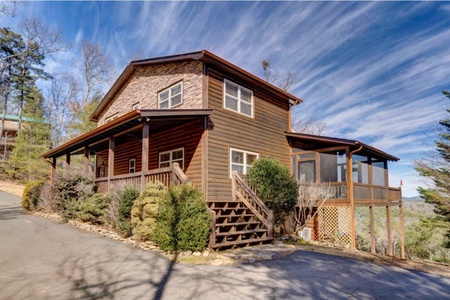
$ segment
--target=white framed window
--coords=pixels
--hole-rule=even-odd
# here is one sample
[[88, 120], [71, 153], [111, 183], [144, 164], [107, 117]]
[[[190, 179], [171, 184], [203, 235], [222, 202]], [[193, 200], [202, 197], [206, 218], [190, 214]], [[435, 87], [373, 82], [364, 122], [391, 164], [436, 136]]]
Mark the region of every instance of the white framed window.
[[108, 123], [118, 118], [119, 116], [119, 114], [117, 113], [115, 114], [114, 114], [106, 118], [105, 119], [105, 123]]
[[140, 107], [140, 102], [137, 102], [132, 105], [132, 110], [138, 110]]
[[182, 170], [183, 168], [184, 170], [184, 148], [180, 148], [172, 150], [159, 153], [159, 168], [170, 167], [173, 163], [177, 162]]
[[241, 150], [232, 148], [230, 148], [230, 178], [231, 176], [233, 171], [236, 171], [240, 174], [247, 174], [247, 173], [250, 168], [252, 163], [258, 158], [259, 158], [259, 154], [258, 153]]
[[183, 82], [178, 82], [180, 83], [175, 84], [164, 90], [158, 93], [158, 108], [163, 109], [168, 109], [182, 104], [183, 102]]
[[136, 159], [134, 158], [130, 159], [129, 159], [128, 163], [129, 167], [129, 173], [135, 173], [136, 171]]
[[254, 113], [253, 114], [254, 109], [253, 100], [253, 93], [252, 91], [230, 81], [225, 79], [224, 82], [224, 108], [231, 110], [250, 117], [253, 117]]

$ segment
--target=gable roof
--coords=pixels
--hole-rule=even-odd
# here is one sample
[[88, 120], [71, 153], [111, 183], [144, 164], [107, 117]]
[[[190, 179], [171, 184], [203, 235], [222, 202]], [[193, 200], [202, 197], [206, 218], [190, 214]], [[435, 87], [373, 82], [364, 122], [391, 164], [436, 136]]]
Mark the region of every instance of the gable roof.
[[262, 90], [268, 93], [286, 100], [290, 104], [297, 104], [302, 102], [301, 99], [275, 86], [235, 65], [206, 50], [187, 53], [132, 61], [124, 70], [91, 115], [90, 118], [93, 121], [98, 121], [98, 119], [103, 110], [108, 106], [120, 89], [133, 74], [136, 67], [156, 64], [194, 60], [203, 62], [214, 66], [224, 70], [256, 86]]
[[399, 161], [400, 159], [381, 150], [374, 147], [361, 142], [357, 140], [354, 140], [314, 135], [297, 133], [293, 132], [284, 132], [291, 146], [304, 150], [317, 150], [339, 146], [349, 146], [351, 150], [359, 150], [356, 152], [360, 152], [364, 154], [369, 154], [373, 156], [391, 161]]

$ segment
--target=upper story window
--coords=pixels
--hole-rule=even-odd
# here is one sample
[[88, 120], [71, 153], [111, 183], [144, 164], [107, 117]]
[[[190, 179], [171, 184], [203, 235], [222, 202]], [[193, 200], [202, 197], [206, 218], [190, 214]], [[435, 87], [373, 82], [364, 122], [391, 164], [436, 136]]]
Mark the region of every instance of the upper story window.
[[177, 162], [182, 170], [183, 168], [184, 170], [184, 148], [180, 148], [176, 149], [159, 153], [159, 168], [170, 167], [173, 163]]
[[253, 93], [252, 91], [230, 81], [225, 79], [224, 82], [224, 106], [225, 108], [239, 113], [248, 116], [253, 117]]
[[180, 82], [158, 93], [158, 108], [163, 109], [167, 109], [172, 108], [181, 104], [182, 104], [183, 100], [183, 82]]
[[114, 114], [110, 116], [105, 119], [105, 123], [108, 123], [118, 118], [119, 116], [119, 114], [117, 113], [115, 114]]
[[230, 148], [230, 177], [232, 173], [232, 171], [236, 171], [240, 174], [247, 174], [247, 173], [250, 168], [252, 163], [259, 157], [258, 153], [251, 152], [237, 149]]
[[140, 102], [137, 102], [132, 105], [132, 110], [138, 110], [140, 107]]

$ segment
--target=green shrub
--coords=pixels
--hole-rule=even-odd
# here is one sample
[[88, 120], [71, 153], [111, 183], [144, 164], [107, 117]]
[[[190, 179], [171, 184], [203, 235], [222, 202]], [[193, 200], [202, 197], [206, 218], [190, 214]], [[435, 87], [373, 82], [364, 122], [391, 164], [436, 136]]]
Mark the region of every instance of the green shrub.
[[56, 206], [58, 211], [64, 219], [72, 219], [76, 218], [81, 203], [95, 193], [95, 184], [92, 179], [81, 174], [73, 173], [69, 173], [56, 178], [53, 183], [52, 189], [56, 199]]
[[122, 235], [126, 237], [132, 234], [131, 216], [131, 212], [133, 205], [134, 201], [139, 197], [139, 192], [136, 188], [132, 187], [126, 187], [124, 191], [120, 195], [118, 211], [118, 224], [119, 230]]
[[131, 212], [131, 217], [132, 233], [140, 240], [151, 240], [156, 224], [156, 219], [158, 212], [159, 203], [166, 195], [166, 187], [160, 182], [153, 183], [151, 181], [142, 192], [140, 196], [134, 201]]
[[84, 222], [88, 222], [94, 224], [105, 224], [105, 214], [108, 207], [109, 202], [109, 198], [107, 195], [100, 193], [96, 193], [91, 196], [80, 203], [77, 208], [77, 216], [80, 220]]
[[39, 210], [46, 212], [53, 213], [57, 212], [56, 199], [54, 192], [52, 189], [52, 184], [48, 182], [42, 186], [39, 198], [38, 207]]
[[196, 251], [204, 249], [207, 245], [211, 223], [209, 211], [200, 191], [192, 185], [180, 185], [169, 189], [168, 196], [160, 202], [159, 212], [156, 227], [154, 232], [153, 241], [158, 244], [161, 249], [167, 251]]
[[257, 188], [258, 196], [262, 199], [269, 209], [274, 211], [276, 224], [281, 224], [289, 213], [293, 210], [298, 200], [298, 192], [299, 186], [295, 179], [291, 176], [287, 167], [281, 164], [278, 160], [270, 158], [263, 158], [255, 160], [246, 177], [249, 183]]
[[34, 210], [36, 209], [38, 204], [41, 191], [44, 181], [38, 180], [34, 181], [31, 181], [27, 183], [24, 189], [21, 205], [26, 209], [30, 211]]

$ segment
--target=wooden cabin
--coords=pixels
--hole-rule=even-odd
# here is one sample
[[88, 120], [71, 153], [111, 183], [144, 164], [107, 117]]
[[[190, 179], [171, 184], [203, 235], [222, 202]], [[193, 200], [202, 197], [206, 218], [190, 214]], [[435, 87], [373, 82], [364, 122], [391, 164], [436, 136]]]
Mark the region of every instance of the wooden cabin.
[[[0, 138], [0, 163], [4, 164], [8, 160], [18, 134], [19, 126], [19, 116], [11, 115], [5, 115], [5, 119], [3, 131], [2, 135]], [[25, 122], [30, 121], [30, 119], [26, 117], [22, 117], [22, 121]]]
[[[65, 156], [66, 166], [70, 169], [70, 156], [84, 154], [85, 172], [90, 172], [89, 157], [95, 156], [94, 173], [99, 190], [105, 192], [118, 185], [125, 184], [143, 187], [149, 181], [159, 180], [168, 185], [189, 181], [201, 189], [214, 217], [210, 247], [222, 248], [267, 242], [273, 239], [273, 216], [239, 174], [245, 174], [254, 160], [260, 157], [273, 157], [289, 167], [297, 164], [293, 150], [301, 147], [305, 137], [292, 132], [290, 111], [293, 106], [300, 104], [302, 100], [291, 94], [274, 86], [208, 51], [204, 50], [185, 54], [134, 61], [129, 64], [92, 114], [91, 120], [98, 123], [98, 128], [45, 153], [42, 157], [49, 160], [54, 176], [57, 158]], [[352, 146], [342, 144], [342, 149], [351, 157]], [[383, 158], [396, 160], [393, 156]], [[311, 145], [308, 150], [317, 148]]]

